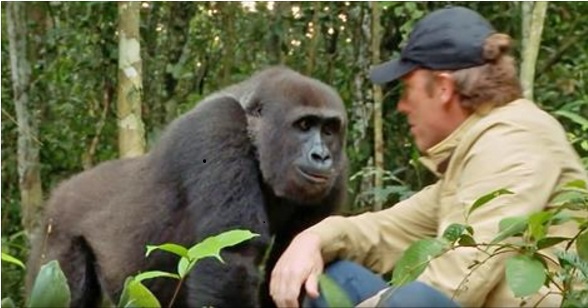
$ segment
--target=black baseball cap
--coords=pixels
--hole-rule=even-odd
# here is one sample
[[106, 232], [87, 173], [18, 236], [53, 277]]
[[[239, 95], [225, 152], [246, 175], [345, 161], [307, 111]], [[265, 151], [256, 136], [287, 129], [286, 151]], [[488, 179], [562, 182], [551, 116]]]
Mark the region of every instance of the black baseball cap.
[[384, 84], [400, 78], [420, 67], [436, 70], [457, 70], [484, 64], [483, 52], [482, 48], [486, 38], [495, 31], [489, 22], [476, 12], [467, 8], [456, 6], [435, 10], [416, 23], [408, 39], [406, 46], [402, 49], [400, 57], [376, 66], [370, 71], [370, 79], [377, 84]]

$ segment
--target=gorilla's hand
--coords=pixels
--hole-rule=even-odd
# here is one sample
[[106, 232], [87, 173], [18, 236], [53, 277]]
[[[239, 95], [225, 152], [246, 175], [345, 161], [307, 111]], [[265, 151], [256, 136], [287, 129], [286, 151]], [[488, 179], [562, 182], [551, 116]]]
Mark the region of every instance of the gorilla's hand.
[[274, 301], [278, 307], [299, 307], [298, 299], [302, 285], [304, 285], [308, 296], [315, 298], [319, 296], [318, 287], [318, 277], [323, 272], [324, 264], [321, 252], [320, 243], [320, 239], [317, 235], [310, 232], [304, 232], [297, 235], [282, 255], [278, 261], [272, 272], [270, 284], [270, 293]]

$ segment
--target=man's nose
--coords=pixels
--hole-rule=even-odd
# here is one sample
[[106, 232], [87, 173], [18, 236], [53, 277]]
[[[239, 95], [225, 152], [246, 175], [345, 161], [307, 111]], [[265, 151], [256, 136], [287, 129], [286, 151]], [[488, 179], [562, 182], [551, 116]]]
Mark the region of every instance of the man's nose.
[[407, 114], [408, 112], [406, 103], [404, 99], [400, 99], [397, 104], [397, 108], [396, 106], [397, 111], [403, 114]]

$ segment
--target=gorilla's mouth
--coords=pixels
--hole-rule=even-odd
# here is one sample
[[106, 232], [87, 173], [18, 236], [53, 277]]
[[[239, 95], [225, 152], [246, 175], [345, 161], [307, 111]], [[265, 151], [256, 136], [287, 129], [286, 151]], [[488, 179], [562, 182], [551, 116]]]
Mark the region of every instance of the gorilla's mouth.
[[322, 184], [326, 183], [329, 179], [330, 177], [330, 173], [317, 171], [315, 170], [307, 170], [300, 168], [298, 168], [298, 172], [307, 180], [313, 183], [318, 184]]

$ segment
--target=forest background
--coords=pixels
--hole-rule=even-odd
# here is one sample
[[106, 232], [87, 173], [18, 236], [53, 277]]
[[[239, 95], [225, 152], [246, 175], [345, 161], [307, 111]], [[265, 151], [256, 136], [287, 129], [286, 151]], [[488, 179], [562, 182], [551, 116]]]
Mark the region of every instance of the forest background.
[[[417, 162], [419, 154], [412, 142], [405, 119], [395, 110], [400, 88], [394, 84], [382, 88], [372, 85], [366, 77], [370, 67], [397, 55], [413, 24], [428, 12], [449, 4], [470, 7], [489, 19], [498, 31], [510, 34], [517, 42], [514, 54], [518, 60], [526, 96], [532, 98], [563, 124], [573, 145], [588, 169], [588, 6], [587, 2], [222, 2], [6, 2], [2, 2], [1, 81], [2, 116], [1, 215], [2, 251], [25, 261], [28, 251], [28, 235], [38, 224], [43, 201], [60, 181], [106, 160], [135, 155], [148, 151], [168, 123], [194, 106], [208, 94], [246, 78], [256, 71], [269, 65], [282, 64], [330, 84], [338, 90], [346, 104], [349, 118], [347, 152], [350, 159], [349, 202], [343, 211], [348, 214], [389, 207], [433, 181], [435, 177]], [[11, 264], [2, 262], [2, 297], [10, 296], [22, 304], [24, 270]], [[125, 74], [125, 69], [139, 74]]]

